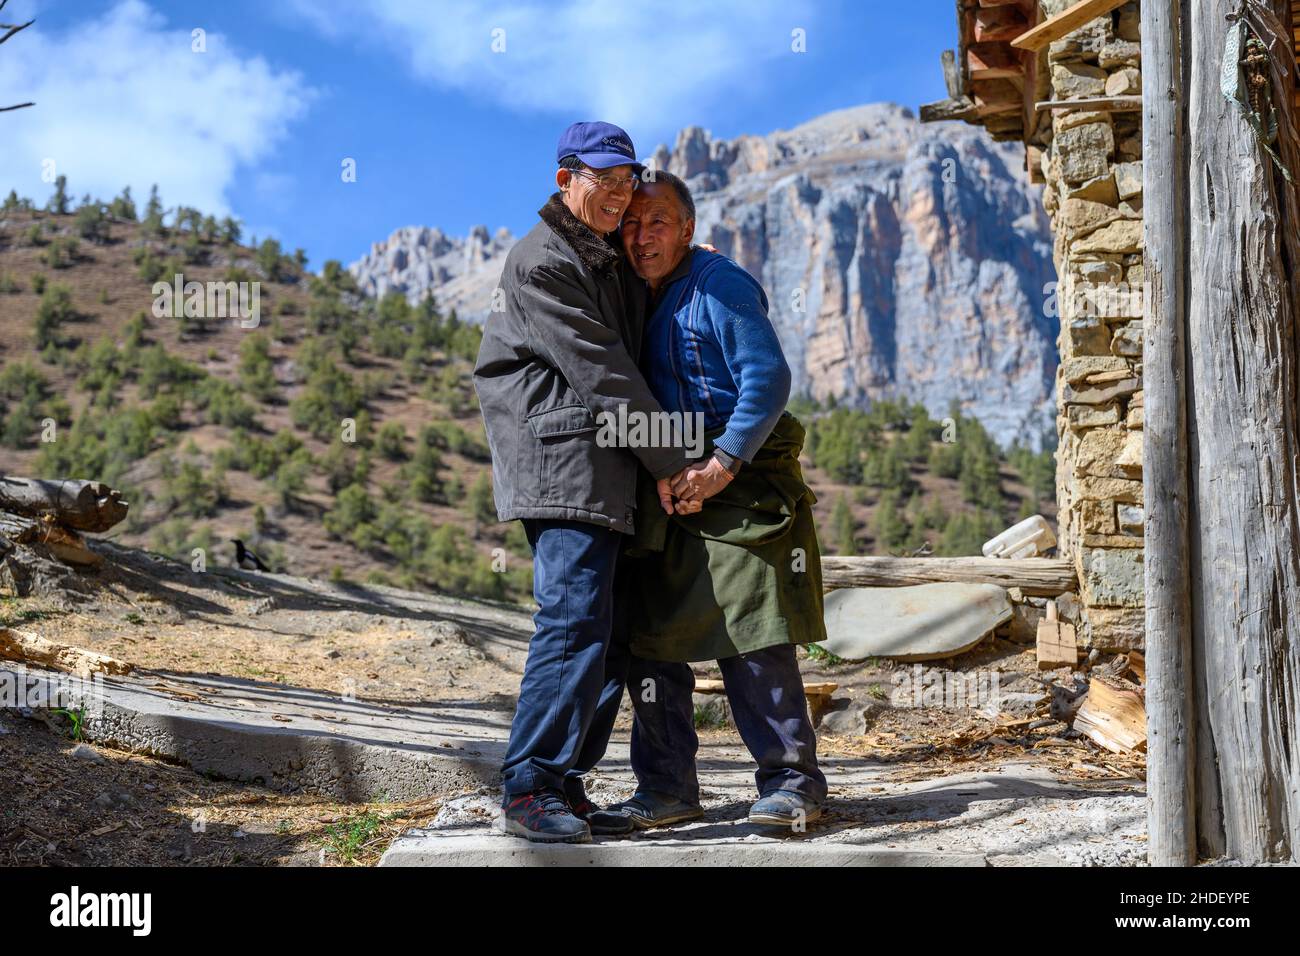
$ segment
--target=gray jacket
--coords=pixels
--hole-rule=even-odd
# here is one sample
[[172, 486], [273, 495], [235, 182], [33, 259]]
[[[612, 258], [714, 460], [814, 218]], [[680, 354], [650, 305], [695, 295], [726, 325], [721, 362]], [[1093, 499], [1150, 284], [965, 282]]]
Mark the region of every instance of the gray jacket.
[[634, 531], [638, 459], [655, 478], [669, 477], [688, 463], [681, 448], [600, 447], [596, 415], [626, 405], [628, 413], [658, 413], [662, 411], [637, 367], [646, 308], [644, 285], [631, 271], [621, 250], [593, 232], [569, 211], [556, 193], [539, 212], [542, 220], [507, 255], [501, 281], [505, 309], [488, 317], [474, 375], [492, 457], [495, 502], [499, 519], [548, 518], [586, 521], [625, 532]]

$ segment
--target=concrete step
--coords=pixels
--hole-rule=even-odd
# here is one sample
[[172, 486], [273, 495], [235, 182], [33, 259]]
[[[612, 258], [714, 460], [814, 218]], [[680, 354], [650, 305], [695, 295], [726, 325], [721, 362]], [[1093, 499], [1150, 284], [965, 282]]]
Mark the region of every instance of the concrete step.
[[[131, 675], [98, 679], [87, 685], [85, 738], [91, 741], [175, 760], [200, 772], [284, 790], [309, 789], [346, 801], [411, 800], [472, 789], [497, 781], [512, 714], [471, 701], [411, 706], [345, 699], [329, 692], [231, 677], [139, 671]], [[0, 681], [21, 681], [47, 695], [68, 682], [69, 676], [0, 661]]]
[[988, 866], [983, 853], [885, 848], [809, 837], [771, 838], [744, 832], [747, 825], [737, 826], [732, 834], [721, 832], [729, 827], [706, 824], [697, 828], [678, 828], [668, 838], [647, 833], [626, 839], [600, 839], [588, 844], [538, 844], [486, 827], [409, 831], [396, 840], [382, 857], [379, 866], [483, 867], [509, 866], [669, 867], [674, 866], [740, 867], [761, 866], [876, 867]]

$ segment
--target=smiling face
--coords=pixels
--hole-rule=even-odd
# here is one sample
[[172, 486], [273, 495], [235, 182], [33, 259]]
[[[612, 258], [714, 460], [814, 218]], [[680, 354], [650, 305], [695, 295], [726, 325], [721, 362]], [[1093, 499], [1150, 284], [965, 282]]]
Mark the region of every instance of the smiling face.
[[[630, 181], [637, 174], [631, 163], [603, 169], [584, 168], [581, 172], [562, 168], [557, 171], [556, 182], [566, 205], [577, 218], [600, 236], [618, 230], [620, 220], [634, 194]], [[611, 176], [620, 181], [618, 188], [606, 191], [598, 184], [595, 177]]]
[[624, 217], [621, 232], [625, 248], [635, 271], [655, 291], [678, 265], [688, 250], [693, 237], [695, 221], [685, 217], [681, 204], [673, 188], [665, 182], [645, 182], [635, 194]]

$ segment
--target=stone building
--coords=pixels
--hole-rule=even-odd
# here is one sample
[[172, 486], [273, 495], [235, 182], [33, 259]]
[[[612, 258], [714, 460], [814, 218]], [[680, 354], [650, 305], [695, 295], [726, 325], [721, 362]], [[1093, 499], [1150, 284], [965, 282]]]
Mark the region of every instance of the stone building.
[[1056, 382], [1058, 535], [1060, 555], [1075, 562], [1080, 592], [1058, 602], [1063, 617], [1076, 622], [1080, 644], [1108, 651], [1143, 647], [1143, 322], [1141, 75], [1138, 2], [1131, 0], [958, 0], [958, 48], [943, 55], [949, 99], [921, 108], [923, 121], [960, 120], [985, 127], [996, 140], [1022, 140], [1030, 180], [1043, 184], [1043, 203], [1051, 219], [1058, 284], [1043, 306], [1059, 315], [1060, 363]]

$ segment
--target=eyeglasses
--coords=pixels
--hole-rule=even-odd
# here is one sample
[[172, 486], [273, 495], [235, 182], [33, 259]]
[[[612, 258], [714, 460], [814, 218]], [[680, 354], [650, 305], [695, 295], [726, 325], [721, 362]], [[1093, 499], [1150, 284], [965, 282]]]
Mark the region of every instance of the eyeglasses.
[[623, 187], [627, 187], [634, 191], [638, 189], [640, 182], [639, 175], [626, 178], [620, 178], [607, 175], [598, 176], [586, 170], [572, 169], [571, 172], [575, 175], [583, 176], [593, 180], [603, 191], [610, 192]]

